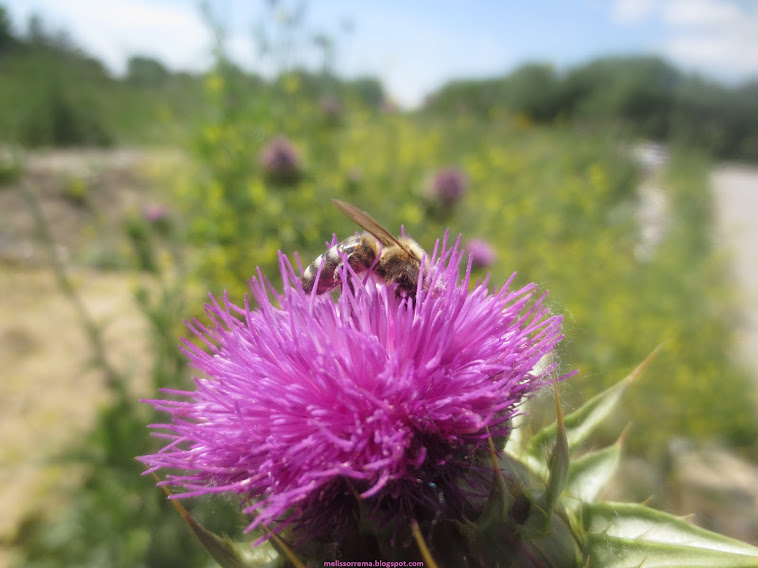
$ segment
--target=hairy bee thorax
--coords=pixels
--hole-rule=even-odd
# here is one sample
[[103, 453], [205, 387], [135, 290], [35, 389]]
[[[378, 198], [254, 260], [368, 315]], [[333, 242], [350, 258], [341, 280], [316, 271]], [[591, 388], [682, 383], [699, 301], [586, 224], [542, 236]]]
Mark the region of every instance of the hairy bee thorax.
[[415, 296], [421, 268], [421, 260], [426, 254], [417, 243], [410, 238], [404, 237], [397, 240], [404, 246], [391, 246], [383, 249], [375, 271], [385, 282], [398, 285], [398, 294], [411, 296]]
[[340, 285], [340, 271], [344, 259], [356, 274], [363, 273], [373, 267], [373, 272], [388, 284], [397, 284], [397, 294], [407, 296], [415, 296], [420, 272], [420, 264], [425, 252], [414, 240], [407, 237], [401, 237], [397, 241], [401, 246], [396, 245], [384, 246], [372, 235], [366, 232], [360, 235], [354, 235], [333, 246], [313, 261], [303, 272], [302, 283], [305, 292], [310, 293], [315, 286], [317, 295], [327, 292]]

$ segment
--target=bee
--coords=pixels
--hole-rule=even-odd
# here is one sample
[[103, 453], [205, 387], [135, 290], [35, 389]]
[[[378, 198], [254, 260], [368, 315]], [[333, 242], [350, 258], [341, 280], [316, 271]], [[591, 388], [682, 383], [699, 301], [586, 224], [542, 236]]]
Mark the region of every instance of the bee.
[[301, 279], [304, 291], [309, 294], [316, 287], [316, 294], [321, 294], [331, 290], [341, 283], [339, 272], [345, 259], [353, 271], [358, 274], [371, 269], [385, 282], [397, 285], [397, 295], [414, 298], [419, 280], [421, 261], [426, 254], [423, 248], [414, 240], [406, 236], [395, 237], [368, 214], [352, 205], [335, 199], [334, 204], [349, 218], [366, 231], [361, 234], [349, 237], [330, 248], [311, 263], [305, 270]]

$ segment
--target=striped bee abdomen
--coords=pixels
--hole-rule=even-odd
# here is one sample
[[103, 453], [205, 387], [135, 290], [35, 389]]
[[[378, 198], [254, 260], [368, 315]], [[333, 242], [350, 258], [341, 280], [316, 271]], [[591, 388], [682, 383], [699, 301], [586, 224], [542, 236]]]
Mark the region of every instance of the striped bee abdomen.
[[[321, 294], [335, 288], [340, 282], [339, 269], [343, 263], [343, 258], [347, 259], [349, 266], [357, 273], [367, 270], [375, 260], [379, 248], [372, 237], [364, 233], [363, 235], [354, 235], [342, 241], [317, 257], [304, 271], [301, 279], [304, 291], [308, 293], [312, 291], [315, 285], [317, 294]], [[318, 274], [318, 283], [315, 282]]]

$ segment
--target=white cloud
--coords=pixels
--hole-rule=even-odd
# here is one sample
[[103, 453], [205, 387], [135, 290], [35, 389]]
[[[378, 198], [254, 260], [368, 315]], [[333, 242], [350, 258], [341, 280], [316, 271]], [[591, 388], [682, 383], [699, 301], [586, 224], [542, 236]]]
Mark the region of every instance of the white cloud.
[[33, 13], [41, 14], [46, 25], [53, 29], [62, 28], [74, 34], [76, 43], [87, 51], [98, 55], [108, 67], [117, 72], [123, 71], [129, 55], [139, 54], [156, 57], [171, 67], [185, 69], [197, 70], [205, 68], [209, 62], [210, 34], [195, 4], [159, 3], [148, 0], [69, 0], [65, 3], [55, 0], [37, 0], [24, 6], [26, 15]]
[[612, 18], [618, 22], [628, 24], [638, 23], [645, 19], [651, 13], [654, 7], [655, 0], [616, 0], [613, 5], [612, 10]]
[[662, 17], [663, 21], [670, 26], [671, 35], [660, 43], [661, 50], [675, 61], [692, 68], [703, 69], [723, 79], [732, 79], [751, 75], [758, 76], [758, 3], [738, 5], [738, 3], [712, 0], [672, 0], [663, 6]]
[[[406, 108], [414, 108], [421, 104], [425, 95], [452, 77], [466, 77], [501, 73], [513, 62], [508, 59], [507, 41], [487, 31], [458, 26], [455, 21], [448, 22], [438, 18], [425, 18], [422, 14], [410, 12], [399, 17], [394, 11], [380, 9], [375, 5], [358, 13], [356, 26], [363, 38], [354, 38], [348, 50], [340, 54], [339, 68], [349, 75], [372, 73], [381, 78], [387, 91], [397, 103]], [[387, 30], [393, 30], [388, 38]]]
[[758, 76], [758, 49], [756, 49], [757, 27], [744, 26], [742, 29], [724, 33], [712, 30], [695, 33], [685, 33], [676, 35], [660, 44], [662, 51], [674, 60], [689, 67], [703, 68], [721, 78], [729, 79], [738, 78], [742, 76]]
[[662, 20], [675, 27], [699, 27], [708, 28], [733, 26], [747, 15], [734, 3], [721, 0], [670, 0], [660, 4]]
[[661, 0], [655, 3], [644, 0], [616, 0], [612, 17], [621, 23], [633, 26], [640, 23], [640, 19], [647, 18], [663, 28], [663, 35], [652, 47], [677, 64], [715, 76], [723, 80], [732, 80], [758, 75], [758, 2], [740, 2], [736, 0]]

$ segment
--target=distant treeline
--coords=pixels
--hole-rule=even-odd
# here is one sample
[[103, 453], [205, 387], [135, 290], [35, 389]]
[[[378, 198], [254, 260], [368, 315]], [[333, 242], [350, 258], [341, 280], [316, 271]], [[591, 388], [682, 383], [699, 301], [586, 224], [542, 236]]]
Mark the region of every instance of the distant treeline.
[[[17, 143], [28, 147], [51, 146], [107, 145], [124, 143], [170, 144], [180, 142], [192, 129], [193, 123], [200, 119], [206, 105], [207, 73], [174, 72], [154, 58], [136, 55], [129, 59], [125, 74], [121, 77], [114, 76], [101, 61], [80, 49], [66, 32], [48, 30], [39, 17], [32, 17], [23, 33], [14, 33], [6, 9], [0, 5], [0, 143]], [[287, 79], [297, 75], [298, 93], [318, 103], [327, 95], [339, 99], [353, 99], [378, 109], [385, 97], [381, 81], [370, 77], [342, 81], [330, 74], [294, 71], [273, 81], [267, 81], [257, 75], [246, 72], [226, 61], [224, 75], [234, 80], [237, 92], [244, 97], [271, 96]]]
[[65, 31], [49, 31], [39, 17], [31, 17], [23, 34], [14, 34], [5, 9], [0, 5], [0, 131], [0, 143], [17, 143], [29, 147], [46, 146], [102, 145], [146, 139], [151, 143], [160, 113], [174, 114], [189, 110], [196, 102], [200, 93], [196, 79], [185, 74], [173, 74], [160, 79], [155, 75], [150, 78], [158, 88], [151, 92], [143, 87], [149, 75], [162, 69], [159, 63], [147, 63], [135, 57], [125, 78], [119, 79], [112, 77], [100, 61], [81, 50]]
[[426, 100], [424, 110], [433, 113], [470, 113], [489, 117], [498, 112], [521, 116], [535, 122], [546, 123], [569, 121], [590, 125], [617, 125], [630, 134], [662, 141], [682, 140], [705, 149], [717, 157], [758, 161], [758, 79], [741, 86], [730, 88], [696, 75], [684, 73], [662, 59], [654, 57], [616, 57], [596, 60], [559, 74], [549, 64], [527, 64], [500, 78], [449, 82]]
[[[466, 113], [487, 117], [511, 115], [539, 123], [576, 123], [590, 127], [620, 127], [627, 134], [663, 141], [681, 140], [708, 151], [718, 158], [758, 161], [758, 80], [732, 89], [696, 75], [686, 74], [660, 58], [650, 57], [603, 58], [559, 74], [548, 64], [526, 64], [504, 77], [479, 80], [463, 80], [450, 82], [428, 98], [422, 113]], [[123, 77], [114, 77], [99, 60], [79, 49], [65, 32], [47, 30], [39, 17], [31, 18], [24, 33], [15, 35], [5, 9], [0, 5], [0, 142], [14, 142], [29, 146], [104, 145], [115, 143], [174, 143], [185, 137], [204, 108], [204, 76], [172, 71], [152, 57], [132, 56]], [[325, 72], [291, 71], [271, 82], [226, 62], [225, 76], [233, 78], [242, 97], [275, 97], [283, 82], [297, 76], [298, 95], [315, 102], [328, 96], [379, 108], [386, 99], [381, 81], [371, 77], [345, 81]]]

